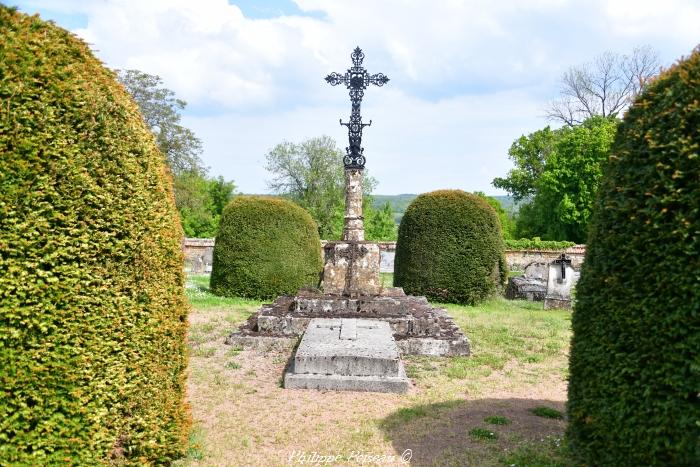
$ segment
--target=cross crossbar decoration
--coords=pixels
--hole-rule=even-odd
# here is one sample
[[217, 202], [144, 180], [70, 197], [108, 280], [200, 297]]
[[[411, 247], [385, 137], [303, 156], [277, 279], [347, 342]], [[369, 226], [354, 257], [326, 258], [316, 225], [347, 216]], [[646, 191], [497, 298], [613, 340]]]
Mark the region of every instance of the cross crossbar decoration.
[[559, 264], [561, 267], [561, 276], [562, 280], [566, 279], [566, 266], [571, 265], [571, 261], [563, 252], [558, 259], [554, 260], [553, 264]]
[[350, 121], [344, 124], [340, 118], [340, 125], [348, 127], [349, 139], [349, 145], [346, 149], [346, 155], [344, 159], [345, 168], [363, 169], [366, 161], [361, 144], [363, 127], [371, 125], [372, 121], [367, 124], [363, 123], [360, 112], [361, 104], [365, 89], [371, 84], [381, 87], [389, 81], [388, 77], [382, 73], [370, 75], [362, 65], [365, 56], [360, 48], [356, 47], [351, 55], [353, 66], [347, 70], [345, 74], [331, 73], [324, 79], [333, 86], [344, 84], [348, 88], [352, 106]]

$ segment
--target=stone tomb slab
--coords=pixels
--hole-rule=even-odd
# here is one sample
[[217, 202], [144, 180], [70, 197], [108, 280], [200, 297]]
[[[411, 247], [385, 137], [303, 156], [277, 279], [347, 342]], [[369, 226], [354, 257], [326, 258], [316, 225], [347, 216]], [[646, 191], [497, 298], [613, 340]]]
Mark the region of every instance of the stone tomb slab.
[[311, 320], [297, 350], [290, 369], [285, 376], [285, 387], [293, 389], [315, 389], [404, 393], [410, 388], [410, 382], [406, 376], [396, 343], [393, 338], [391, 328], [386, 321], [361, 319], [316, 318]]

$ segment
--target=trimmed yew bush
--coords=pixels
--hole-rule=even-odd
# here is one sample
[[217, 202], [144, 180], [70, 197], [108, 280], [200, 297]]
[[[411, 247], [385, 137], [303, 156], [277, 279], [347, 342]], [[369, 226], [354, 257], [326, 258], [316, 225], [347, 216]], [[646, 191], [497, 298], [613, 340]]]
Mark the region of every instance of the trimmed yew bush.
[[136, 465], [165, 463], [183, 453], [190, 425], [185, 396], [187, 306], [184, 291], [182, 235], [164, 159], [131, 98], [81, 40], [57, 26], [0, 5], [0, 279], [0, 463], [11, 465], [97, 465], [111, 462]]
[[577, 462], [586, 465], [700, 465], [700, 247], [700, 49], [696, 49], [690, 57], [666, 71], [642, 93], [627, 113], [619, 128], [611, 156], [606, 166], [593, 218], [572, 321], [573, 335], [571, 348], [568, 417], [570, 421], [568, 436], [572, 454]]
[[420, 195], [408, 207], [399, 226], [395, 260], [394, 285], [403, 287], [408, 294], [426, 296], [430, 299], [445, 302], [475, 304], [496, 293], [508, 277], [500, 224], [496, 211], [481, 197], [458, 190], [442, 190]]
[[279, 295], [294, 294], [302, 287], [318, 287], [322, 268], [321, 245], [316, 223], [306, 211], [291, 201], [271, 197], [237, 196], [224, 209], [215, 243], [210, 283], [212, 292], [219, 295], [266, 299], [274, 298]]

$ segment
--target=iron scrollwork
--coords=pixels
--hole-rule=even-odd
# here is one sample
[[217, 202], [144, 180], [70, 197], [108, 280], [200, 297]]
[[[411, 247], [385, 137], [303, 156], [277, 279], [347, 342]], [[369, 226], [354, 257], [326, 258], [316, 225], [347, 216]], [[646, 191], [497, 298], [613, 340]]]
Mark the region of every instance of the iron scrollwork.
[[370, 75], [362, 65], [365, 56], [360, 48], [356, 47], [351, 55], [353, 66], [347, 70], [345, 74], [341, 74], [334, 72], [328, 75], [325, 79], [328, 83], [334, 86], [344, 84], [348, 88], [351, 102], [351, 114], [349, 122], [344, 123], [340, 118], [340, 124], [348, 128], [349, 138], [349, 145], [346, 149], [346, 154], [344, 158], [344, 164], [346, 168], [363, 169], [366, 161], [361, 144], [363, 128], [371, 125], [372, 121], [363, 124], [360, 111], [365, 89], [370, 85], [382, 86], [388, 82], [389, 78], [382, 73]]

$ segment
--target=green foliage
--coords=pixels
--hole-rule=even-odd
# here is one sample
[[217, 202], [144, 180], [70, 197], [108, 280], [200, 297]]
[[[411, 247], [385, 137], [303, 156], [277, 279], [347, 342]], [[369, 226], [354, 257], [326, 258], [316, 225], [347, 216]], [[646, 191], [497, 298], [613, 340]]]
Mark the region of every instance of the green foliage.
[[507, 277], [507, 269], [504, 257], [504, 248], [499, 221], [496, 213], [488, 203], [478, 196], [457, 190], [443, 190], [419, 195], [406, 211], [399, 228], [395, 264], [394, 285], [403, 287], [408, 294], [425, 295], [431, 299], [445, 302], [474, 304], [496, 293]]
[[554, 419], [562, 419], [563, 417], [562, 413], [559, 411], [550, 407], [544, 406], [539, 406], [530, 410], [531, 413], [540, 417]]
[[513, 250], [562, 250], [574, 246], [575, 242], [559, 241], [543, 241], [538, 237], [530, 239], [521, 238], [517, 240], [511, 239], [506, 239], [505, 242], [506, 249]]
[[296, 293], [299, 288], [306, 286], [318, 286], [320, 274], [322, 269], [321, 246], [316, 224], [308, 213], [291, 201], [269, 197], [237, 196], [224, 209], [215, 244], [211, 277], [211, 289], [214, 294], [231, 297], [238, 296], [248, 298], [270, 299], [279, 295]]
[[530, 197], [536, 194], [539, 180], [544, 171], [547, 162], [553, 150], [557, 137], [557, 132], [548, 126], [527, 136], [523, 135], [512, 144], [509, 150], [509, 158], [513, 161], [515, 168], [511, 170], [506, 178], [495, 178], [492, 183], [495, 187], [503, 189], [512, 194], [516, 202]]
[[700, 465], [700, 402], [697, 395], [700, 384], [700, 282], [700, 178], [700, 49], [696, 49], [689, 58], [668, 69], [642, 93], [628, 111], [619, 129], [596, 203], [572, 321], [573, 335], [571, 351], [568, 414], [570, 422], [568, 434], [572, 454], [579, 463], [590, 465]]
[[590, 215], [602, 174], [602, 163], [608, 158], [618, 122], [612, 118], [592, 117], [582, 124], [571, 128], [566, 127], [557, 131], [554, 148], [547, 158], [543, 170], [535, 182], [535, 194], [530, 203], [520, 207], [516, 229], [517, 236], [524, 237], [540, 236], [548, 240], [568, 240], [580, 243], [585, 242]]
[[369, 241], [395, 241], [397, 237], [397, 226], [395, 222], [391, 205], [387, 203], [380, 209], [374, 209], [371, 203], [367, 203], [364, 209], [365, 217], [365, 238]]
[[176, 204], [180, 213], [182, 224], [186, 237], [210, 238], [215, 236], [223, 209], [232, 196], [235, 188], [234, 182], [227, 182], [220, 176], [216, 178], [208, 178], [195, 170], [179, 174], [174, 177]]
[[129, 95], [82, 41], [57, 26], [0, 6], [0, 227], [0, 459], [6, 465], [35, 465], [166, 464], [185, 452], [190, 422], [185, 397], [187, 306], [184, 291], [182, 237], [165, 160]]
[[299, 144], [284, 142], [274, 147], [267, 155], [267, 169], [275, 177], [267, 183], [273, 192], [286, 196], [309, 212], [318, 225], [319, 235], [325, 239], [339, 239], [342, 233], [342, 223], [344, 204], [344, 183], [343, 154], [331, 138], [324, 136], [307, 140]]
[[515, 222], [511, 216], [503, 207], [500, 201], [493, 197], [487, 196], [482, 192], [474, 192], [474, 194], [483, 198], [496, 212], [500, 222], [502, 234], [505, 240], [513, 238], [513, 236], [515, 229]]
[[[276, 146], [267, 155], [266, 169], [275, 177], [267, 183], [273, 192], [290, 199], [310, 213], [318, 226], [319, 235], [325, 240], [338, 240], [342, 237], [345, 202], [345, 178], [343, 162], [344, 155], [333, 140], [327, 136], [309, 139], [299, 144], [284, 142]], [[370, 200], [370, 195], [377, 183], [365, 170], [363, 182], [363, 191], [366, 200]], [[362, 205], [365, 210], [365, 218], [369, 213], [369, 204], [366, 202]]]

